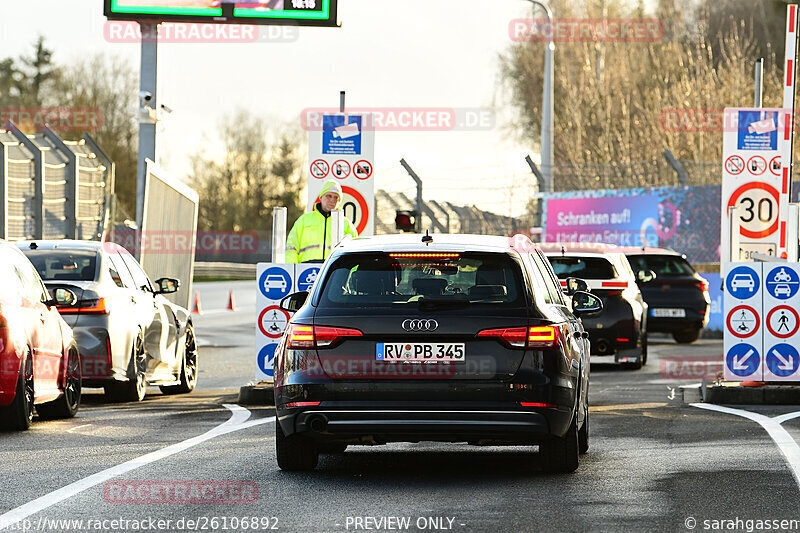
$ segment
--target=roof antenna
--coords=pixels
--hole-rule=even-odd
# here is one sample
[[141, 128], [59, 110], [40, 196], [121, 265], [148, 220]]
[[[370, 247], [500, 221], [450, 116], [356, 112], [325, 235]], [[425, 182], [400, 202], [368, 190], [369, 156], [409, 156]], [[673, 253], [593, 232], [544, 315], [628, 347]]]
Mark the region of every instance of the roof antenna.
[[36, 242], [31, 242], [29, 246], [30, 249], [35, 250], [39, 247], [38, 246]]
[[429, 234], [429, 230], [426, 230], [426, 232], [425, 236], [422, 237], [422, 242], [427, 245], [428, 245], [433, 242], [433, 236], [432, 238]]
[[562, 257], [564, 257], [566, 252], [566, 250], [565, 246], [562, 245], [561, 249]]

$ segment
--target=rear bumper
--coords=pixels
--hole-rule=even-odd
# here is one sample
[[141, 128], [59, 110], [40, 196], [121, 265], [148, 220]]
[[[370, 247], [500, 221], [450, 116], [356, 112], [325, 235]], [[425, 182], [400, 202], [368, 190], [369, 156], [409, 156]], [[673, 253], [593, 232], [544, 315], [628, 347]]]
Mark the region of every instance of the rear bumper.
[[333, 441], [369, 444], [382, 444], [388, 442], [438, 441], [445, 442], [530, 443], [535, 443], [564, 434], [571, 420], [571, 410], [554, 408], [524, 409], [509, 403], [506, 409], [468, 408], [418, 409], [398, 408], [394, 409], [359, 407], [342, 408], [322, 406], [311, 408], [278, 408], [278, 419], [285, 434], [303, 434], [320, 441]]
[[671, 333], [691, 329], [695, 329], [699, 330], [703, 328], [707, 325], [709, 318], [707, 313], [705, 316], [693, 311], [687, 310], [687, 315], [691, 315], [684, 318], [672, 318], [648, 317], [648, 331], [662, 333]]

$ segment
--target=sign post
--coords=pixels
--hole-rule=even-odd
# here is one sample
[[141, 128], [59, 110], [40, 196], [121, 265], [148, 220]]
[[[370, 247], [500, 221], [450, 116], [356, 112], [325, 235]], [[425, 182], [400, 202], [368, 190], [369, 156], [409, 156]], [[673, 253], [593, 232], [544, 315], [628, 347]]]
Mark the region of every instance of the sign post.
[[762, 354], [763, 332], [761, 283], [763, 263], [731, 263], [725, 278], [725, 294], [724, 299], [725, 321], [724, 344], [724, 376], [726, 380], [737, 381], [752, 380], [761, 381], [763, 377], [763, 358]]
[[[786, 187], [786, 171], [781, 162], [781, 147], [778, 142], [791, 132], [791, 121], [785, 123], [784, 109], [750, 108], [726, 108], [723, 141], [723, 157], [721, 255], [723, 262], [728, 258], [737, 261], [750, 261], [754, 252], [779, 257], [786, 249], [786, 224], [789, 197], [784, 194]], [[738, 251], [731, 249], [730, 223], [727, 216], [729, 209], [736, 207], [738, 218]]]
[[353, 224], [359, 235], [370, 236], [374, 234], [375, 207], [374, 192], [374, 119], [372, 114], [320, 113], [308, 117], [309, 141], [308, 210], [312, 210], [323, 184], [327, 179], [336, 179], [342, 187], [344, 196], [341, 208], [344, 214]]

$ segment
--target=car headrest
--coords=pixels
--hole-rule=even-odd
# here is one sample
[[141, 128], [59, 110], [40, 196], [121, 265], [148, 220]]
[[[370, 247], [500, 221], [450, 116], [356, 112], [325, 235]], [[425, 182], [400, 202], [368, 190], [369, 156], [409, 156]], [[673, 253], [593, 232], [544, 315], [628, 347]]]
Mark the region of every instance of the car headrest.
[[469, 288], [468, 294], [471, 299], [493, 299], [504, 298], [507, 294], [507, 288], [503, 285], [477, 285]]
[[475, 285], [505, 285], [506, 283], [504, 270], [502, 267], [493, 265], [481, 265], [476, 272], [476, 276]]
[[417, 294], [426, 295], [442, 295], [447, 285], [447, 280], [440, 278], [417, 278], [412, 281], [412, 287]]

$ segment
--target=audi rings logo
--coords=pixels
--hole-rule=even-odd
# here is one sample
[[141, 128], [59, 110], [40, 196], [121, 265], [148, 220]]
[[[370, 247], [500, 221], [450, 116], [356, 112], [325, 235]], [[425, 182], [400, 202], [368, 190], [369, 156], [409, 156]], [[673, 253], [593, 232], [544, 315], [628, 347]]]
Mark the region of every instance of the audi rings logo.
[[407, 319], [402, 322], [402, 328], [406, 331], [410, 332], [414, 331], [418, 332], [425, 331], [433, 331], [437, 329], [439, 325], [437, 321], [432, 319]]

